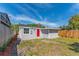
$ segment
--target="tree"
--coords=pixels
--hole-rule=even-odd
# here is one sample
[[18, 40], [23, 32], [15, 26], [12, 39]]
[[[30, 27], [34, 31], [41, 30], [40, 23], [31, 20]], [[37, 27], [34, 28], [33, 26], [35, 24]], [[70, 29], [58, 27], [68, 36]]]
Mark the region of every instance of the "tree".
[[31, 27], [35, 27], [44, 28], [46, 27], [40, 24], [27, 24], [27, 26]]
[[68, 27], [69, 25], [71, 29], [78, 30], [79, 28], [79, 15], [76, 15], [72, 17], [69, 22]]
[[12, 24], [11, 27], [12, 31], [17, 32], [19, 31], [19, 25], [17, 24]]
[[61, 26], [59, 27], [63, 30], [70, 30], [71, 29], [70, 26]]
[[69, 21], [68, 25], [67, 26], [63, 26], [62, 29], [71, 30], [79, 30], [79, 15], [75, 15], [74, 17], [73, 15]]

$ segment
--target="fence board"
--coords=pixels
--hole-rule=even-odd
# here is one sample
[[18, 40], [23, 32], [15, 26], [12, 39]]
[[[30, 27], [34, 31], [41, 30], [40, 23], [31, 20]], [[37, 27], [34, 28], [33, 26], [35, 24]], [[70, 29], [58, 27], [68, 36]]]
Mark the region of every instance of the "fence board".
[[79, 30], [61, 30], [58, 32], [60, 37], [64, 37], [71, 38], [79, 38]]

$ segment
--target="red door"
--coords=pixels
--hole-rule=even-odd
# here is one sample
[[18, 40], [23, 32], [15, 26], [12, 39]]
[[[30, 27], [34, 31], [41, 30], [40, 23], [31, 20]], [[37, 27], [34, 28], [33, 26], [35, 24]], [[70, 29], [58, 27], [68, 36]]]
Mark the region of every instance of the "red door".
[[38, 28], [36, 33], [38, 38], [40, 35], [40, 29], [39, 30]]

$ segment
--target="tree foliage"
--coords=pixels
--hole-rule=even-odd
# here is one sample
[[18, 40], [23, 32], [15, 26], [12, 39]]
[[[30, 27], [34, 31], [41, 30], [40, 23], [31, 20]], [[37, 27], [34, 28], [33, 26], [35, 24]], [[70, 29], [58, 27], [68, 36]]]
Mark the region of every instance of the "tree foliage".
[[76, 16], [73, 16], [70, 20], [68, 25], [72, 28], [70, 29], [78, 30], [79, 28], [79, 15], [74, 15]]
[[79, 15], [75, 15], [74, 17], [73, 15], [69, 21], [68, 25], [67, 26], [63, 26], [62, 29], [73, 30], [79, 30]]
[[18, 32], [19, 30], [19, 25], [17, 24], [12, 24], [11, 27], [12, 31]]
[[40, 24], [27, 24], [27, 26], [32, 27], [37, 27], [44, 28], [46, 27]]

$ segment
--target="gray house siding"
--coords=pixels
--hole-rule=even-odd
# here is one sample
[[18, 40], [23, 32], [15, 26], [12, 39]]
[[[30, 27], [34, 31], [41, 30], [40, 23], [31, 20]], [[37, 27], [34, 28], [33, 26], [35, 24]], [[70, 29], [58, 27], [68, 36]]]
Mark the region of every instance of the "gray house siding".
[[[1, 47], [10, 40], [13, 34], [12, 33], [12, 29], [11, 31], [10, 26], [11, 24], [7, 14], [1, 13], [0, 14], [0, 47]], [[4, 16], [6, 17], [3, 17]]]

